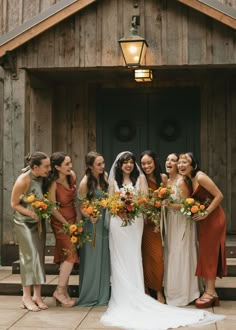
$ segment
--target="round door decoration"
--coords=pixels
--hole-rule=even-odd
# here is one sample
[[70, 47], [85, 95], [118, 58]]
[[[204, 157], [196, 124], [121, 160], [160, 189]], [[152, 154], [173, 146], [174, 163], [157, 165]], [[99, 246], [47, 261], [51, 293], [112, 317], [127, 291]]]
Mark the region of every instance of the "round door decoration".
[[165, 120], [161, 123], [159, 131], [159, 135], [163, 140], [170, 141], [175, 141], [180, 135], [180, 130], [179, 126], [175, 120]]
[[127, 120], [123, 121], [119, 121], [115, 126], [114, 131], [115, 136], [117, 140], [123, 142], [127, 142], [133, 139], [136, 135], [136, 129], [132, 122]]

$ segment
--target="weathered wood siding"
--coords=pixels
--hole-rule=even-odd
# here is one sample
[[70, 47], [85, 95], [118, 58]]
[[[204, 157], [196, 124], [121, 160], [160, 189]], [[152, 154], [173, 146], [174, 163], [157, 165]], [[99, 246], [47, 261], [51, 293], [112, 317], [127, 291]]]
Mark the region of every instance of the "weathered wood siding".
[[[24, 166], [23, 158], [25, 154], [25, 117], [26, 95], [25, 91], [26, 79], [26, 75], [25, 70], [19, 70], [19, 79], [13, 80], [11, 74], [5, 73], [4, 82], [4, 98], [3, 111], [1, 116], [3, 120], [3, 139], [2, 143], [3, 155], [3, 164], [2, 166], [4, 175], [2, 180], [3, 202], [2, 208], [3, 226], [3, 243], [10, 243], [14, 242], [14, 236], [12, 230], [12, 210], [10, 206], [11, 193], [12, 187], [16, 178], [20, 173], [20, 169]], [[10, 91], [10, 93], [5, 93], [5, 91]]]
[[[2, 146], [3, 136], [3, 124], [4, 126], [3, 117], [4, 91], [4, 73], [2, 68], [0, 66], [0, 142], [0, 187], [0, 210], [2, 210], [3, 204], [3, 188], [2, 190], [3, 184], [3, 150]], [[0, 212], [0, 233], [2, 233], [2, 227], [3, 221], [2, 216], [2, 212]], [[1, 246], [0, 248], [0, 255], [1, 253]]]
[[[18, 51], [19, 66], [28, 67], [87, 67], [124, 65], [117, 40], [129, 33], [132, 15], [140, 15], [141, 23], [138, 33], [146, 38], [150, 46], [146, 58], [146, 64], [151, 65], [182, 65], [235, 64], [236, 58], [235, 31], [221, 23], [175, 1], [159, 0], [140, 0], [138, 9], [133, 8], [133, 0], [103, 0], [93, 4], [79, 13], [59, 24], [21, 47]], [[25, 0], [14, 0], [8, 1], [0, 0], [2, 9], [0, 29], [0, 34], [10, 30], [55, 3], [55, 1]], [[220, 1], [236, 9], [236, 1]]]

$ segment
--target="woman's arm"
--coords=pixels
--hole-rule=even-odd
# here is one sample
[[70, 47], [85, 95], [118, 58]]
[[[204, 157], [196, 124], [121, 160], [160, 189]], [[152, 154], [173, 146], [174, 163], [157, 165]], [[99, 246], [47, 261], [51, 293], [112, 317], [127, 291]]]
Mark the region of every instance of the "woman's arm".
[[21, 174], [16, 181], [13, 187], [12, 193], [11, 196], [11, 207], [15, 210], [21, 214], [34, 219], [38, 219], [38, 218], [37, 214], [33, 211], [24, 207], [20, 202], [22, 194], [23, 196], [28, 191], [30, 183], [30, 179], [28, 174]]
[[[57, 202], [56, 199], [56, 182], [54, 181], [51, 185], [49, 189], [49, 199], [54, 202], [56, 203]], [[54, 209], [52, 213], [52, 214], [56, 220], [57, 220], [63, 224], [67, 224], [68, 223], [67, 221], [60, 212], [59, 210], [55, 209]]]
[[202, 172], [197, 174], [197, 180], [198, 184], [207, 190], [213, 197], [213, 199], [207, 209], [206, 208], [207, 214], [205, 215], [195, 215], [193, 219], [196, 220], [202, 220], [204, 219], [216, 209], [220, 204], [223, 199], [223, 195], [222, 193], [216, 185], [211, 179], [209, 179], [211, 178], [204, 173]]

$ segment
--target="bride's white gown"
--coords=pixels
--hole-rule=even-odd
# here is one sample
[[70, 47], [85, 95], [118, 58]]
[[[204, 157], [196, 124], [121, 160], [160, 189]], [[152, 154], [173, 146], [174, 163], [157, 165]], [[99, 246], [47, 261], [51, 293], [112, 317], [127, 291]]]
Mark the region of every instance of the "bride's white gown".
[[[111, 284], [112, 290], [108, 308], [101, 318], [101, 322], [106, 325], [119, 327], [127, 329], [148, 330], [160, 330], [172, 328], [176, 328], [180, 326], [204, 324], [217, 321], [225, 318], [221, 315], [217, 315], [201, 310], [179, 308], [162, 304], [145, 294], [141, 252], [141, 244], [143, 228], [143, 218], [138, 216], [132, 225], [125, 227], [121, 227], [122, 223], [120, 217], [111, 217], [110, 224], [109, 240], [111, 265]], [[139, 189], [137, 181], [137, 191]], [[116, 185], [116, 190], [119, 188]]]

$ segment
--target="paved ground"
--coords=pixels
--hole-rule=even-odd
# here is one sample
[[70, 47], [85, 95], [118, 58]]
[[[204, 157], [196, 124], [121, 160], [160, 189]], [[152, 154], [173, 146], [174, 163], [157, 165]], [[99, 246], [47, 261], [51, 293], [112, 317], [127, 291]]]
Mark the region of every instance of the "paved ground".
[[[99, 321], [100, 317], [106, 309], [106, 307], [95, 307], [91, 308], [83, 307], [78, 307], [68, 308], [56, 307], [53, 298], [49, 297], [45, 298], [45, 302], [49, 305], [49, 309], [45, 311], [36, 312], [31, 312], [19, 308], [21, 300], [21, 297], [17, 296], [0, 296], [0, 330], [4, 330], [8, 329], [13, 330], [17, 329], [22, 330], [29, 330], [31, 329], [36, 330], [40, 329], [49, 330], [57, 329], [70, 330], [82, 329], [86, 330], [109, 329], [119, 330], [116, 328], [112, 328], [104, 327]], [[209, 309], [209, 311], [226, 315], [226, 319], [215, 324], [200, 327], [201, 330], [236, 330], [236, 301], [222, 301], [221, 306], [213, 309]], [[192, 327], [182, 329], [197, 329]], [[189, 308], [195, 308], [193, 305]]]

